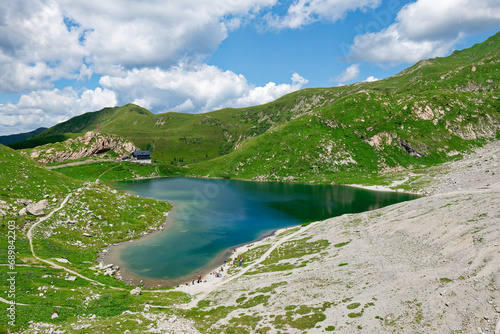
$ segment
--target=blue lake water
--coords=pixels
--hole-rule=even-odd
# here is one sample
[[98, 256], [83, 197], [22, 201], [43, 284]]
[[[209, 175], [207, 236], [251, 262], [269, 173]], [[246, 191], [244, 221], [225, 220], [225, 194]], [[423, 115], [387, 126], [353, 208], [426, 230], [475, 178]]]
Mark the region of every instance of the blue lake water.
[[167, 228], [162, 232], [125, 244], [121, 247], [119, 257], [123, 270], [139, 278], [164, 280], [175, 284], [190, 279], [199, 272], [215, 266], [232, 247], [250, 242], [266, 235], [277, 229], [313, 221], [318, 221], [348, 213], [362, 212], [417, 198], [413, 195], [393, 192], [378, 192], [344, 186], [330, 185], [317, 185], [277, 182], [258, 182], [188, 178], [166, 178], [156, 179], [116, 182], [112, 184], [115, 189], [131, 192], [140, 196], [169, 201], [174, 207], [169, 215]]

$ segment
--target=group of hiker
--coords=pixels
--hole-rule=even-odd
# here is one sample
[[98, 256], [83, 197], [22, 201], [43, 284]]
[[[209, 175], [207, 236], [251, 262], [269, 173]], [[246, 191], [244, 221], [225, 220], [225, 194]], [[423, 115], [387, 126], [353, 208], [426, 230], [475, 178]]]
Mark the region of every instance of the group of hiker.
[[[209, 274], [212, 275], [217, 278], [223, 277], [222, 276], [223, 271], [224, 273], [224, 267], [227, 266], [231, 266], [235, 267], [237, 266], [241, 267], [244, 261], [242, 255], [237, 258], [235, 256], [234, 260], [228, 262], [227, 259], [223, 264], [218, 271], [214, 271]], [[207, 279], [203, 280], [201, 275], [199, 274], [198, 273], [196, 280], [194, 277], [192, 280], [191, 285], [194, 285], [196, 281], [196, 283], [207, 283]], [[236, 249], [233, 249], [233, 253], [236, 253]], [[254, 245], [252, 244], [253, 245], [249, 245], [246, 247], [250, 247]], [[185, 285], [189, 285], [186, 281]]]

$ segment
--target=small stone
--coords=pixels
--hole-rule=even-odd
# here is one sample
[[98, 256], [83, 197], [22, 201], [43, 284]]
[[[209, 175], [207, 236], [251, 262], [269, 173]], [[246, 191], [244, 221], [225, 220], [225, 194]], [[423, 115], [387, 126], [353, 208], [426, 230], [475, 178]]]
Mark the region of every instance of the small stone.
[[445, 306], [449, 307], [450, 305], [450, 304], [447, 300], [445, 303]]
[[133, 295], [142, 295], [142, 289], [139, 287], [134, 288], [136, 289], [131, 290], [130, 294]]
[[439, 293], [441, 296], [444, 296], [446, 292], [446, 290], [444, 290]]
[[500, 307], [498, 306], [496, 306], [495, 309], [496, 312], [499, 313], [500, 313]]

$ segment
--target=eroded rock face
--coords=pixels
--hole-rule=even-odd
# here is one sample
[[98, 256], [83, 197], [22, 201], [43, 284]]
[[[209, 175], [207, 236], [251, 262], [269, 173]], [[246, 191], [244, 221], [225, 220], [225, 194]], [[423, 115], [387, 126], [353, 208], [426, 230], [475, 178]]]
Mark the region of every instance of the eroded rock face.
[[129, 155], [134, 151], [139, 149], [133, 143], [115, 135], [98, 133], [92, 131], [85, 133], [85, 136], [74, 139], [70, 139], [62, 143], [56, 144], [49, 144], [51, 147], [43, 146], [25, 153], [40, 163], [61, 162], [69, 160], [75, 160], [90, 156], [97, 156], [111, 150], [120, 155]]

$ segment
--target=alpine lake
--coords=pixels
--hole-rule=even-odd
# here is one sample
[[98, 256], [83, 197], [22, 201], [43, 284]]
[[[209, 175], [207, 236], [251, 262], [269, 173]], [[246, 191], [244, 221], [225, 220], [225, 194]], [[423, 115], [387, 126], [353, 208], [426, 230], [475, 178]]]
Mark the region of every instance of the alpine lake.
[[180, 177], [113, 182], [112, 187], [117, 190], [124, 191], [143, 197], [147, 197], [167, 201], [173, 205], [165, 224], [165, 228], [139, 239], [123, 243], [109, 250], [114, 262], [120, 265], [124, 280], [136, 284], [142, 280], [152, 285], [171, 286], [187, 281], [212, 269], [230, 257], [230, 251], [234, 248], [268, 236], [278, 229], [326, 219], [348, 213], [357, 213], [376, 209], [393, 204], [414, 199], [418, 196], [400, 192], [387, 192], [373, 191], [341, 185], [319, 185], [279, 182], [261, 182], [215, 179], [204, 179]]

